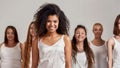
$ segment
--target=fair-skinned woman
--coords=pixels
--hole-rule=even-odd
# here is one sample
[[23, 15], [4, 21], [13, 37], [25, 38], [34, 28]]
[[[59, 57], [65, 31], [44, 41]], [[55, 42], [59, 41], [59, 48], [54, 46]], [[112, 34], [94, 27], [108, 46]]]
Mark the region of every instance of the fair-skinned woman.
[[22, 57], [23, 53], [23, 48], [21, 44], [18, 39], [18, 36], [16, 28], [13, 26], [7, 26], [6, 31], [5, 29], [5, 34], [4, 41], [0, 46], [0, 52], [1, 56], [0, 54], [1, 58], [1, 67], [0, 68], [21, 68], [22, 63], [21, 63], [23, 56]]
[[23, 43], [24, 49], [24, 59], [23, 68], [31, 68], [32, 64], [32, 45], [33, 41], [37, 38], [36, 32], [36, 28], [34, 22], [31, 22], [29, 26], [28, 31], [27, 38], [24, 44]]
[[114, 25], [114, 27], [113, 32], [114, 36], [108, 40], [108, 46], [107, 44], [108, 48], [108, 68], [120, 68], [120, 13], [116, 18]]
[[72, 39], [72, 68], [94, 68], [94, 56], [92, 51], [89, 46], [87, 38], [87, 33], [86, 28], [82, 25], [77, 25], [76, 29], [75, 27], [74, 35]]
[[105, 40], [102, 39], [103, 28], [102, 24], [98, 23], [96, 23], [93, 25], [93, 29], [94, 39], [90, 42], [90, 46], [94, 54], [95, 62], [95, 68], [107, 68], [107, 49], [106, 45]]

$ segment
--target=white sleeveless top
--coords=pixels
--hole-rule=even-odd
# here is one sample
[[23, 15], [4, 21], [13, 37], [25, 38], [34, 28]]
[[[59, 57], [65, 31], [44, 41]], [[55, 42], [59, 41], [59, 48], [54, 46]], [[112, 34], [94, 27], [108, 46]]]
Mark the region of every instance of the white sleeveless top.
[[32, 66], [32, 47], [30, 53], [30, 57], [29, 68], [33, 67]]
[[21, 68], [21, 52], [20, 43], [17, 43], [17, 45], [13, 47], [6, 47], [5, 44], [2, 44], [0, 52], [1, 54], [1, 68]]
[[95, 61], [95, 68], [108, 68], [107, 65], [107, 51], [106, 42], [105, 44], [100, 46], [95, 46], [97, 45], [92, 44], [92, 42], [90, 42], [90, 46], [93, 52]]
[[113, 37], [113, 39], [115, 43], [113, 51], [113, 68], [120, 68], [120, 42], [118, 41]]
[[65, 68], [65, 60], [64, 49], [65, 45], [64, 40], [64, 34], [58, 41], [51, 46], [48, 45], [43, 43], [41, 40], [38, 42], [39, 54], [40, 62], [38, 68]]
[[87, 60], [85, 52], [78, 52], [76, 56], [76, 64], [75, 62], [72, 58], [72, 68], [87, 68], [88, 63], [87, 65]]

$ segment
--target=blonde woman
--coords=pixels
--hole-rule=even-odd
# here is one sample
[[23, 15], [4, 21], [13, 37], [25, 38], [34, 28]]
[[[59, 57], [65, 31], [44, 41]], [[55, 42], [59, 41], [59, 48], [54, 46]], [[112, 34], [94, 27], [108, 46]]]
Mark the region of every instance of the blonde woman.
[[94, 39], [90, 42], [90, 46], [94, 54], [95, 62], [95, 68], [108, 68], [107, 65], [107, 50], [106, 41], [102, 39], [103, 28], [102, 24], [98, 23], [95, 23], [93, 26]]

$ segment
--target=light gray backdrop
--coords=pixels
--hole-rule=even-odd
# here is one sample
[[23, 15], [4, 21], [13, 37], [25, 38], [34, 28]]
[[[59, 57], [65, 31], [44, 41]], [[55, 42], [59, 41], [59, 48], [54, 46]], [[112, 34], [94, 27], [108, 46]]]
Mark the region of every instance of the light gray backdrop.
[[8, 25], [12, 25], [15, 26], [18, 32], [19, 38], [22, 43], [25, 41], [27, 33], [27, 29], [29, 24], [33, 19], [33, 15], [37, 12], [36, 11], [39, 7], [40, 6], [45, 3], [54, 3], [58, 5], [64, 12], [68, 18], [70, 22], [70, 38], [72, 38], [74, 31], [74, 27], [75, 29], [76, 25], [81, 24], [85, 25], [87, 29], [88, 33], [88, 37], [89, 41], [93, 39], [92, 26], [94, 23], [99, 22], [103, 24], [104, 30], [102, 38], [106, 40], [112, 36], [114, 35], [112, 34], [113, 28], [113, 24], [115, 19], [118, 14], [120, 14], [120, 0], [0, 0], [0, 43], [3, 42], [4, 38], [4, 33], [5, 29]]

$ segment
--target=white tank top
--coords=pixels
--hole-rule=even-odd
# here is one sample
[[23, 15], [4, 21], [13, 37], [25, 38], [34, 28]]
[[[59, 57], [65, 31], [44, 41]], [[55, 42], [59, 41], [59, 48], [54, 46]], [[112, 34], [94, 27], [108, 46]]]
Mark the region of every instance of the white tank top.
[[93, 52], [95, 61], [95, 68], [108, 68], [107, 65], [107, 51], [106, 42], [105, 44], [100, 46], [95, 46], [97, 45], [92, 44], [92, 42], [90, 42], [90, 46]]
[[120, 42], [118, 41], [113, 37], [113, 39], [115, 43], [113, 51], [113, 68], [120, 68]]
[[32, 47], [30, 53], [30, 57], [29, 68], [33, 67], [32, 66]]
[[6, 47], [5, 44], [2, 44], [0, 51], [1, 55], [1, 68], [21, 68], [21, 52], [20, 43], [17, 43], [16, 46], [12, 47]]
[[87, 68], [87, 64], [88, 66], [87, 61], [87, 60], [85, 52], [78, 52], [76, 56], [76, 63], [72, 58], [72, 68]]
[[38, 42], [39, 54], [40, 61], [39, 66], [38, 68], [65, 68], [65, 60], [64, 49], [65, 45], [64, 40], [64, 34], [58, 41], [51, 46], [48, 45], [43, 43], [41, 40]]

